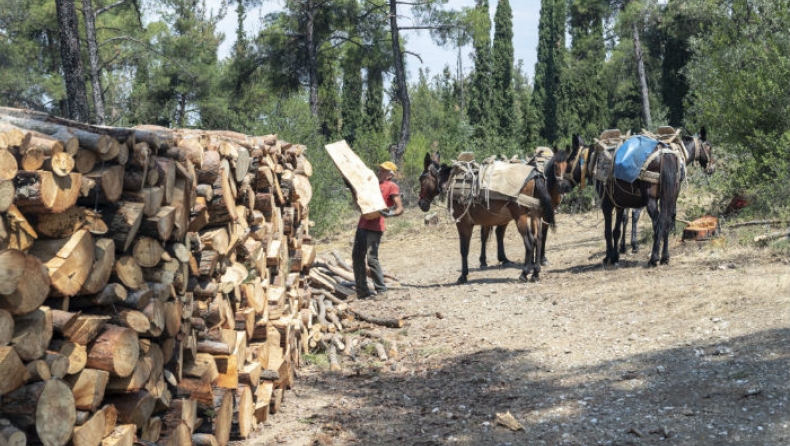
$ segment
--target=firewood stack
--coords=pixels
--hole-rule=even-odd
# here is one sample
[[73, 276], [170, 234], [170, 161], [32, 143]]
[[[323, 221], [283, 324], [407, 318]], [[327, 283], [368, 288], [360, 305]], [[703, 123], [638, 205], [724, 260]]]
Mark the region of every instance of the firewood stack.
[[300, 362], [300, 336], [308, 335], [303, 319], [310, 300], [309, 271], [316, 254], [308, 232], [311, 168], [303, 146], [284, 142], [273, 135], [254, 137], [227, 131], [174, 130], [157, 127], [122, 128], [90, 126], [26, 110], [0, 108], [0, 374], [0, 444], [91, 445], [130, 445], [134, 443], [224, 445], [232, 438], [247, 438], [255, 426], [277, 410]]

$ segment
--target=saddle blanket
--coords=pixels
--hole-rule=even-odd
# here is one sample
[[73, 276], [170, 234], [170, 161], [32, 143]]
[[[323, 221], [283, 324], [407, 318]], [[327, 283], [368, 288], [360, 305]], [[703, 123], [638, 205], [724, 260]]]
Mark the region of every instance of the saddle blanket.
[[631, 183], [638, 179], [643, 165], [658, 144], [657, 140], [645, 136], [639, 135], [628, 139], [616, 150], [614, 163], [613, 176], [618, 179]]

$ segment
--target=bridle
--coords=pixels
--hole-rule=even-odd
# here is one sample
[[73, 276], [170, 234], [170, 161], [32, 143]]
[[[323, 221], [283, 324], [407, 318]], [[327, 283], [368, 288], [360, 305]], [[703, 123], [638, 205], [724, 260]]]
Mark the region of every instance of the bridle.
[[[438, 167], [434, 161], [427, 170], [423, 171], [419, 178], [419, 181], [421, 185], [421, 188], [419, 197], [420, 201], [425, 200], [431, 201], [437, 196], [443, 194], [443, 186], [440, 180]], [[436, 194], [429, 198], [426, 195], [425, 189], [422, 185], [423, 180], [431, 177], [435, 180], [436, 186]]]

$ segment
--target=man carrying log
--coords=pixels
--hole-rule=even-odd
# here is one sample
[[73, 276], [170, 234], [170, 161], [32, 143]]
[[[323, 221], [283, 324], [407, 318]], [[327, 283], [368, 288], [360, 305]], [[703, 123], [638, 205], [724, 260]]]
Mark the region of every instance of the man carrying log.
[[[404, 211], [398, 185], [392, 181], [398, 168], [392, 161], [386, 161], [378, 166], [377, 176], [381, 193], [387, 208], [372, 219], [368, 218], [364, 215], [360, 217], [354, 241], [352, 252], [352, 259], [356, 288], [357, 297], [361, 299], [370, 297], [375, 294], [381, 294], [387, 291], [383, 276], [383, 272], [378, 256], [378, 252], [381, 239], [386, 227], [385, 218], [401, 215]], [[375, 289], [374, 294], [368, 289], [366, 267], [370, 268], [372, 281]]]

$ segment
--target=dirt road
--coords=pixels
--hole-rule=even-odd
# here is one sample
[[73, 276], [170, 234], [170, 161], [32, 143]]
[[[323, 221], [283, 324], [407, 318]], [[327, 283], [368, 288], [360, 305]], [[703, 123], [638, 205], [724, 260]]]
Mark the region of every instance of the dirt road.
[[[353, 302], [352, 306], [383, 316], [424, 315], [409, 319], [405, 329], [382, 329], [381, 333], [398, 347], [399, 356], [382, 364], [367, 354], [345, 359], [343, 372], [330, 372], [318, 364], [301, 368], [295, 388], [287, 393], [281, 411], [247, 444], [320, 445], [625, 445], [657, 444], [688, 445], [790, 445], [790, 261], [735, 242], [738, 236], [725, 230], [720, 240], [684, 243], [674, 233], [670, 266], [646, 269], [647, 246], [639, 254], [625, 256], [617, 270], [601, 268], [604, 249], [600, 214], [558, 215], [558, 229], [547, 242], [550, 265], [543, 270], [540, 283], [518, 284], [519, 268], [478, 269], [479, 243], [472, 244], [469, 284], [453, 285], [461, 269], [455, 227], [443, 213], [439, 226], [422, 226], [422, 214], [412, 210], [385, 235], [381, 256], [385, 269], [399, 278], [404, 288], [388, 292], [384, 300]], [[509, 228], [507, 251], [512, 260], [523, 261], [523, 249], [514, 228]], [[324, 245], [350, 255], [351, 226], [338, 242]], [[521, 429], [516, 431], [498, 423], [498, 415], [510, 414]], [[496, 259], [494, 243], [489, 244], [488, 259]], [[650, 223], [645, 218], [640, 227], [646, 231]]]

